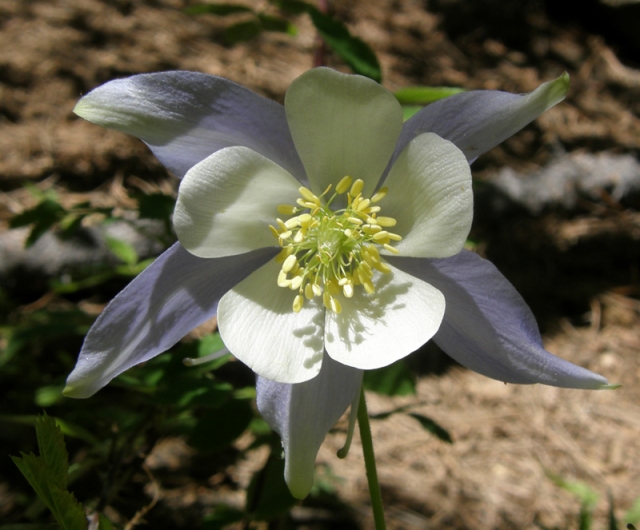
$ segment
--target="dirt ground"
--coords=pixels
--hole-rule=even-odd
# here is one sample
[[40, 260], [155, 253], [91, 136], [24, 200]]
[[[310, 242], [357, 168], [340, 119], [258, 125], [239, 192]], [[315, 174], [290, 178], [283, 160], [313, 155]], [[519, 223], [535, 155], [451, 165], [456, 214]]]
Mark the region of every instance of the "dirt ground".
[[[570, 212], [553, 207], [534, 217], [519, 212], [496, 222], [480, 211], [472, 235], [479, 242], [478, 251], [492, 259], [530, 302], [542, 326], [548, 350], [624, 385], [617, 391], [584, 392], [536, 386], [505, 385], [455, 366], [430, 347], [412, 360], [422, 369], [416, 398], [370, 397], [370, 412], [381, 413], [414, 402], [414, 411], [431, 417], [450, 432], [455, 442], [451, 446], [427, 434], [414, 419], [402, 414], [373, 422], [374, 440], [390, 528], [488, 529], [577, 528], [578, 501], [548, 479], [547, 472], [587, 483], [601, 494], [594, 528], [606, 528], [609, 494], [620, 519], [640, 495], [640, 367], [639, 196], [614, 197], [604, 188], [598, 199], [582, 199]], [[311, 66], [317, 36], [305, 15], [296, 18], [297, 36], [269, 33], [247, 43], [227, 46], [221, 34], [229, 21], [210, 16], [187, 16], [180, 10], [188, 4], [181, 0], [5, 0], [0, 3], [0, 222], [4, 231], [8, 220], [32, 203], [22, 186], [25, 181], [56, 190], [69, 202], [89, 197], [99, 204], [126, 202], [126, 189], [176, 186], [174, 181], [139, 141], [79, 120], [70, 112], [79, 97], [104, 81], [137, 73], [173, 69], [195, 70], [224, 76], [281, 102], [289, 82]], [[377, 52], [383, 68], [383, 85], [392, 90], [414, 85], [442, 85], [526, 92], [568, 70], [572, 79], [569, 97], [518, 135], [482, 157], [473, 167], [477, 180], [490, 183], [493, 174], [505, 165], [525, 172], [545, 165], [560, 153], [588, 152], [636, 155], [640, 142], [640, 65], [639, 45], [621, 24], [634, 17], [589, 1], [580, 15], [565, 12], [561, 0], [548, 9], [542, 1], [505, 2], [494, 0], [356, 0], [334, 2], [335, 12]], [[321, 449], [319, 463], [331, 466], [341, 498], [352, 505], [362, 528], [373, 528], [358, 439], [346, 461], [334, 457], [345, 436], [342, 422]], [[215, 489], [189, 493], [186, 485], [183, 494], [172, 490], [161, 502], [182, 504], [215, 497]], [[235, 471], [240, 485], [257, 462], [245, 462]], [[329, 56], [330, 65], [345, 69], [337, 58]]]

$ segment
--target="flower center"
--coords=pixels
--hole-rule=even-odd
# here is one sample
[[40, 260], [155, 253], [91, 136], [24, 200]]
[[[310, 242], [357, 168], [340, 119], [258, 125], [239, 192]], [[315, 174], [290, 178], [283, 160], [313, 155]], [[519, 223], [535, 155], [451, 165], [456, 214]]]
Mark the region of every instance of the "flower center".
[[[322, 200], [332, 188], [331, 184], [319, 198], [305, 187], [298, 188], [301, 196], [297, 201], [297, 205], [280, 205], [277, 209], [280, 214], [291, 216], [287, 221], [276, 219], [277, 227], [270, 226], [271, 231], [278, 240], [282, 250], [276, 257], [276, 261], [283, 264], [277, 279], [278, 286], [299, 292], [293, 300], [293, 310], [299, 313], [305, 300], [321, 296], [326, 308], [339, 314], [342, 309], [337, 296], [341, 293], [349, 299], [353, 296], [355, 287], [360, 285], [369, 294], [375, 293], [375, 288], [372, 279], [375, 271], [388, 274], [391, 270], [381, 257], [378, 250], [379, 246], [398, 255], [398, 250], [391, 246], [391, 241], [401, 241], [401, 237], [385, 229], [396, 224], [395, 218], [378, 216], [381, 208], [376, 203], [382, 200], [388, 191], [383, 187], [369, 199], [362, 198], [363, 180], [354, 180], [346, 175], [337, 185], [334, 193], [328, 201]], [[333, 211], [330, 205], [336, 197], [346, 193], [347, 207]]]

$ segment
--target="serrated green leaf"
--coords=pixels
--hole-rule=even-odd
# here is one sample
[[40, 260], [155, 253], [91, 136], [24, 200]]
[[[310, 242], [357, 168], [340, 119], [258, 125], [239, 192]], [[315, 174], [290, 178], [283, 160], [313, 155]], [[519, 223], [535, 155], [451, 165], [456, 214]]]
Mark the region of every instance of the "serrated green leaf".
[[226, 16], [241, 13], [254, 12], [251, 8], [245, 6], [233, 4], [197, 4], [183, 9], [183, 13], [190, 15], [212, 14], [219, 16]]
[[10, 457], [28, 481], [38, 496], [51, 512], [56, 520], [63, 530], [86, 530], [87, 522], [84, 509], [71, 493], [58, 487], [55, 482], [59, 479], [45, 464], [43, 459], [32, 454], [21, 453], [22, 457]]
[[401, 396], [410, 395], [415, 395], [415, 375], [409, 368], [405, 361], [401, 360], [386, 367], [374, 370], [366, 371], [364, 377], [364, 385], [365, 389], [384, 395], [392, 396], [397, 395]]
[[224, 38], [227, 43], [234, 44], [250, 40], [258, 36], [263, 30], [261, 23], [257, 19], [255, 20], [245, 21], [234, 24], [226, 28], [224, 32]]
[[465, 91], [463, 88], [457, 87], [439, 87], [418, 86], [414, 87], [407, 87], [394, 92], [395, 96], [402, 105], [420, 105], [424, 106], [436, 101]]
[[315, 27], [325, 41], [352, 69], [356, 73], [370, 78], [381, 83], [382, 75], [380, 65], [374, 52], [364, 41], [352, 35], [343, 23], [323, 13], [316, 8], [311, 7], [307, 10]]
[[132, 266], [138, 262], [138, 256], [136, 251], [132, 245], [125, 241], [110, 237], [106, 237], [105, 241], [112, 253], [127, 265]]
[[53, 504], [50, 493], [49, 486], [49, 482], [47, 476], [47, 470], [42, 459], [32, 453], [26, 454], [21, 452], [21, 457], [10, 456], [12, 460], [27, 480], [42, 502], [52, 511]]
[[52, 511], [59, 525], [65, 530], [86, 530], [88, 525], [84, 507], [78, 502], [74, 495], [67, 491], [52, 487], [51, 490], [51, 495], [54, 508]]
[[51, 480], [52, 484], [63, 490], [67, 488], [68, 464], [68, 454], [65, 444], [63, 435], [54, 418], [45, 414], [36, 418], [35, 423], [36, 434], [40, 453], [40, 457], [43, 461], [45, 466], [49, 471], [49, 476]]
[[453, 440], [449, 432], [432, 419], [422, 415], [415, 413], [409, 413], [408, 415], [413, 418], [417, 420], [423, 428], [435, 436], [442, 441], [447, 442], [445, 443], [453, 444]]

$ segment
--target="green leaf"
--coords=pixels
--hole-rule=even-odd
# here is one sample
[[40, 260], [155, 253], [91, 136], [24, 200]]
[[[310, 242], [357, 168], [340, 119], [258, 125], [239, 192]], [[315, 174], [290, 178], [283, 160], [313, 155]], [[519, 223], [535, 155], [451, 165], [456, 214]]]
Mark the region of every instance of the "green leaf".
[[394, 93], [395, 96], [402, 105], [420, 105], [424, 106], [436, 101], [465, 91], [465, 90], [459, 87], [436, 87], [418, 86], [416, 87], [407, 87], [399, 90]]
[[286, 33], [294, 37], [297, 33], [297, 30], [295, 26], [285, 19], [268, 15], [258, 14], [258, 18], [262, 26], [263, 30], [268, 31]]
[[593, 511], [599, 498], [598, 493], [585, 483], [580, 481], [572, 481], [566, 480], [562, 477], [553, 473], [546, 471], [547, 476], [558, 486], [572, 494], [580, 500], [579, 524], [578, 526], [580, 530], [590, 530], [592, 525]]
[[374, 370], [366, 371], [364, 377], [364, 385], [365, 389], [384, 395], [395, 396], [415, 395], [415, 376], [404, 360], [400, 360], [386, 367]]
[[250, 40], [258, 36], [262, 31], [262, 24], [257, 20], [252, 20], [250, 21], [240, 22], [232, 25], [225, 29], [224, 34], [224, 38], [227, 43], [233, 44]]
[[44, 415], [35, 421], [40, 456], [21, 453], [21, 457], [10, 457], [25, 477], [38, 496], [51, 512], [56, 520], [63, 530], [86, 530], [87, 522], [84, 509], [71, 493], [66, 490], [68, 474], [68, 457], [62, 433], [53, 418]]
[[632, 507], [626, 513], [624, 517], [625, 521], [629, 523], [635, 523], [640, 522], [640, 496], [635, 501]]
[[290, 14], [294, 15], [298, 15], [307, 12], [314, 7], [308, 3], [298, 0], [279, 0], [272, 2], [280, 9], [284, 12]]
[[402, 106], [403, 114], [403, 120], [406, 121], [412, 117], [424, 108], [425, 107], [413, 105], [404, 105]]
[[52, 197], [46, 197], [39, 203], [35, 207], [25, 211], [11, 219], [10, 224], [10, 228], [15, 228], [29, 225], [33, 225], [32, 229], [25, 243], [25, 247], [30, 247], [47, 231], [56, 223], [62, 219], [66, 214], [66, 210]]
[[254, 12], [251, 8], [245, 6], [232, 4], [197, 4], [186, 8], [182, 11], [186, 14], [191, 15], [211, 14], [219, 16], [226, 16], [241, 13]]
[[45, 198], [34, 207], [23, 212], [13, 217], [10, 222], [10, 227], [14, 228], [42, 222], [47, 222], [54, 223], [63, 216], [67, 211], [52, 197]]
[[40, 456], [50, 473], [50, 477], [54, 484], [61, 489], [67, 489], [68, 454], [62, 433], [54, 418], [45, 414], [35, 419], [35, 424], [36, 432], [40, 454]]
[[453, 444], [453, 440], [449, 432], [433, 420], [425, 416], [415, 413], [409, 413], [408, 415], [413, 418], [417, 420], [424, 429], [432, 434], [442, 441], [447, 442], [445, 443]]
[[37, 388], [35, 392], [34, 403], [40, 407], [49, 407], [58, 403], [64, 399], [62, 392], [64, 386], [62, 383], [57, 385], [48, 385]]
[[297, 502], [290, 492], [284, 480], [284, 460], [280, 455], [280, 450], [272, 448], [270, 455], [264, 467], [254, 475], [247, 490], [246, 510], [255, 520], [270, 520], [284, 513]]
[[105, 242], [113, 254], [126, 264], [132, 266], [138, 262], [138, 256], [136, 251], [132, 245], [125, 241], [110, 237], [106, 237]]
[[325, 41], [352, 69], [355, 73], [363, 75], [381, 83], [382, 75], [380, 65], [374, 52], [366, 43], [357, 37], [351, 35], [347, 27], [341, 22], [323, 13], [314, 7], [309, 7], [307, 10], [315, 27]]

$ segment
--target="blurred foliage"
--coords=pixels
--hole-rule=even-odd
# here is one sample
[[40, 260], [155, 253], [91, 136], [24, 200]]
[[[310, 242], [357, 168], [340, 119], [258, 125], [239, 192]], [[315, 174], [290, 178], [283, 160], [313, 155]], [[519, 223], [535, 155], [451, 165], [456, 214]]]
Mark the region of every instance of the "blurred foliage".
[[224, 37], [229, 45], [255, 38], [263, 32], [282, 32], [293, 36], [298, 33], [290, 18], [304, 13], [308, 14], [315, 28], [327, 44], [354, 72], [371, 78], [379, 82], [382, 78], [380, 65], [374, 52], [364, 41], [353, 35], [342, 21], [322, 11], [309, 3], [296, 0], [268, 0], [273, 13], [268, 13], [263, 10], [243, 5], [218, 3], [196, 4], [185, 9], [186, 14], [197, 15], [209, 14], [224, 17], [235, 15], [245, 15], [239, 20], [235, 20], [226, 27]]
[[[594, 512], [600, 500], [600, 495], [588, 484], [582, 481], [574, 480], [569, 480], [553, 472], [547, 471], [547, 475], [557, 486], [571, 494], [579, 501], [580, 505], [577, 521], [577, 528], [580, 530], [593, 530], [593, 522]], [[623, 518], [626, 524], [626, 528], [630, 530], [635, 530], [634, 523], [640, 522], [640, 496], [635, 502], [631, 509], [626, 512]], [[608, 501], [608, 521], [607, 530], [618, 530], [622, 528], [616, 518], [614, 511], [614, 500], [609, 494]], [[544, 530], [551, 530], [539, 524], [539, 527]], [[554, 528], [553, 530], [561, 530], [558, 528]]]

